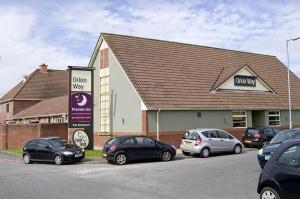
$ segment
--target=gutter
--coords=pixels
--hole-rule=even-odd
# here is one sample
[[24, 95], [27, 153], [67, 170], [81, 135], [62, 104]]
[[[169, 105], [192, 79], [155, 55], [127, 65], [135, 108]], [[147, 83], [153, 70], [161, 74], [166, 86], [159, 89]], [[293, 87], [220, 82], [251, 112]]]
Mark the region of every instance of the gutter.
[[157, 125], [157, 136], [156, 134], [157, 137], [158, 142], [159, 140], [159, 112], [161, 111], [160, 107], [157, 111], [157, 123], [156, 121]]

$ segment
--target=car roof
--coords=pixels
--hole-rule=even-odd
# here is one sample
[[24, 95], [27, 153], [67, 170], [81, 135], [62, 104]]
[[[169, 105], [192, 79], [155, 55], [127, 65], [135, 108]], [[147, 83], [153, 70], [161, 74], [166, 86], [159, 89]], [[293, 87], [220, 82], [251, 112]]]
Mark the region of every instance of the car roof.
[[187, 130], [189, 131], [194, 131], [201, 132], [208, 131], [217, 130], [224, 131], [222, 129], [210, 128], [198, 128], [194, 129]]
[[144, 135], [124, 135], [126, 136], [123, 136], [113, 137], [120, 140], [122, 140], [120, 141], [124, 140], [137, 137], [148, 137]]
[[40, 137], [31, 139], [27, 142], [31, 141], [38, 140], [44, 140], [57, 139], [64, 139], [64, 138], [56, 136], [48, 136], [46, 137]]

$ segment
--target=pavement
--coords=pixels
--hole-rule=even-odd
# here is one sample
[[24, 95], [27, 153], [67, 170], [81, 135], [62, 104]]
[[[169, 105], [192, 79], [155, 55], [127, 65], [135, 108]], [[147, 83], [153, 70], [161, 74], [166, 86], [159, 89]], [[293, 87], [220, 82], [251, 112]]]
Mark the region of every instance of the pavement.
[[256, 192], [256, 188], [261, 170], [257, 162], [256, 157], [257, 151], [245, 151], [244, 153], [237, 155], [228, 154], [224, 155], [216, 155], [205, 159], [191, 156], [185, 157], [181, 154], [178, 154], [174, 161], [166, 162], [156, 161], [152, 162], [132, 163], [121, 166], [106, 163], [102, 158], [92, 159], [88, 159], [78, 164], [58, 165], [40, 163], [25, 165], [21, 158], [10, 154], [0, 153], [0, 199], [15, 199], [19, 198], [30, 199], [63, 199], [67, 198], [78, 199], [92, 199], [96, 198], [107, 199], [121, 198], [126, 199], [157, 199], [180, 199], [184, 198], [189, 199], [197, 198], [210, 199], [247, 199], [260, 198]]

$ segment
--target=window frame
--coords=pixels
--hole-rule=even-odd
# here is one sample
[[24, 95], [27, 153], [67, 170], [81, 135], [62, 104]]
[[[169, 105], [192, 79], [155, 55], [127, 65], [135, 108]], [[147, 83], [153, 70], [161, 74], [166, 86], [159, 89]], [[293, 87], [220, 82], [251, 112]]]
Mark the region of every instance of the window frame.
[[[248, 127], [248, 123], [247, 112], [246, 110], [235, 110], [237, 111], [232, 111], [232, 124], [233, 128], [246, 128]], [[245, 123], [245, 126], [234, 126], [235, 123], [237, 123], [239, 122], [235, 122], [234, 119], [234, 118], [238, 118], [241, 117], [245, 118], [245, 121], [242, 123]], [[244, 115], [239, 115], [241, 114], [237, 115], [235, 115], [233, 114], [237, 112], [239, 113], [244, 112]]]
[[[268, 120], [269, 126], [281, 126], [281, 115], [280, 110], [269, 110], [268, 113]], [[280, 119], [278, 120], [270, 120], [270, 116], [271, 117], [277, 117]], [[270, 121], [274, 121], [272, 122], [276, 121], [274, 122], [279, 122], [279, 124], [273, 125], [270, 124]], [[270, 114], [270, 112], [278, 112], [278, 114]]]

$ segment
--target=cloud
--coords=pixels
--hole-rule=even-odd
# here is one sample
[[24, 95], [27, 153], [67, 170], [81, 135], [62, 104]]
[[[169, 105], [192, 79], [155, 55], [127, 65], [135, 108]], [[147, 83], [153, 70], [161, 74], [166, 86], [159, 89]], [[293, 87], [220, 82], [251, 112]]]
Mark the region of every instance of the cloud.
[[[0, 84], [0, 95], [12, 87], [24, 74], [28, 74], [41, 63], [46, 62], [49, 66], [65, 69], [67, 65], [86, 65], [98, 38], [100, 32], [108, 32], [175, 41], [225, 48], [273, 55], [277, 56], [282, 62], [286, 64], [286, 40], [300, 35], [300, 28], [299, 24], [300, 18], [300, 4], [296, 1], [261, 1], [257, 2], [221, 0], [209, 1], [161, 1], [157, 0], [149, 1], [128, 1], [50, 1], [36, 4], [35, 0], [23, 5], [16, 3], [0, 7], [0, 23], [1, 27], [0, 34], [0, 54], [2, 58], [0, 62], [1, 73]], [[292, 70], [300, 76], [300, 41], [290, 42], [290, 63]]]

